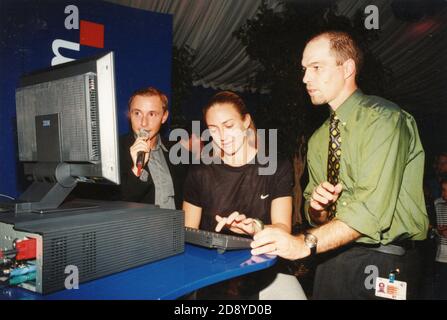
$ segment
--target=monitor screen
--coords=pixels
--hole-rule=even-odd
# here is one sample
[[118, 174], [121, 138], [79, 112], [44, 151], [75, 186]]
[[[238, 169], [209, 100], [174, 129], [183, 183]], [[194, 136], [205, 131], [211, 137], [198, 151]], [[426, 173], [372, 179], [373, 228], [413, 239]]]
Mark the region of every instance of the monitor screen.
[[120, 184], [117, 117], [115, 97], [114, 56], [111, 52], [106, 54], [59, 65], [23, 76], [16, 91], [16, 102], [19, 160], [24, 162], [25, 174], [32, 176], [33, 183], [19, 199], [20, 202], [37, 203], [33, 205], [22, 205], [25, 211], [47, 207], [55, 207], [49, 202], [59, 202], [73, 189], [77, 182], [106, 182]]

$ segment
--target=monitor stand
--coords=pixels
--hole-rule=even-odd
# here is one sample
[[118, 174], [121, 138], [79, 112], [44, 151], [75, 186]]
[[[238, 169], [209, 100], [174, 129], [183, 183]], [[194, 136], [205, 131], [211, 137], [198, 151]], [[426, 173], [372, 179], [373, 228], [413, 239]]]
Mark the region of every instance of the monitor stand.
[[18, 201], [14, 203], [14, 209], [15, 213], [32, 212], [41, 213], [45, 213], [49, 210], [58, 208], [74, 188], [76, 183], [70, 187], [65, 187], [57, 182], [35, 182], [19, 197]]
[[10, 203], [2, 204], [2, 208], [11, 208], [7, 211], [12, 211], [16, 213], [24, 213], [28, 212], [43, 213], [51, 212], [60, 207], [63, 202], [76, 186], [77, 182], [70, 174], [70, 164], [64, 163], [36, 163], [30, 166], [32, 169], [33, 182], [17, 200]]

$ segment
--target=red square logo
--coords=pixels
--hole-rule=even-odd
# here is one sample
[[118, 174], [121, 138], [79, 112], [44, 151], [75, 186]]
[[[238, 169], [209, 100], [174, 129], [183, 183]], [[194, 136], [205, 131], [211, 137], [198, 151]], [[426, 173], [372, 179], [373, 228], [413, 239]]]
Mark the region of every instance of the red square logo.
[[99, 48], [104, 48], [104, 25], [83, 20], [80, 20], [80, 44], [82, 45], [94, 47]]

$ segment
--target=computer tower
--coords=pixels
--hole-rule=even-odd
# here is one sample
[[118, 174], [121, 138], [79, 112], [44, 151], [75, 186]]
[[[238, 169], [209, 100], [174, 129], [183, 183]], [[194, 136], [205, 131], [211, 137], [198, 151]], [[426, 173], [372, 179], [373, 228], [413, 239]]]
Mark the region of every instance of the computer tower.
[[28, 213], [16, 214], [12, 212], [0, 214], [0, 247], [4, 250], [13, 247], [13, 243], [19, 239], [36, 239], [36, 257], [34, 261], [26, 261], [36, 265], [36, 271], [35, 280], [24, 282], [19, 286], [35, 292], [46, 294], [66, 288], [67, 270], [72, 270], [73, 266], [78, 270], [80, 284], [104, 276], [138, 266], [184, 252], [184, 215], [182, 211], [178, 210], [161, 209], [152, 205], [123, 202], [96, 202], [90, 201], [88, 207], [63, 210], [59, 209], [52, 213], [41, 214], [37, 213]]

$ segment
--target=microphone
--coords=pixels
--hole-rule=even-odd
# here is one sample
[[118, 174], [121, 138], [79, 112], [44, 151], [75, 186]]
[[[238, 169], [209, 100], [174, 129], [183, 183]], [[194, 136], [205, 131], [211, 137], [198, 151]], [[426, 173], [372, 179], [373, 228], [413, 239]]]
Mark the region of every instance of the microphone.
[[[137, 168], [137, 175], [138, 177], [142, 174], [141, 173], [143, 167], [145, 155], [145, 152], [143, 151], [139, 151], [137, 154], [136, 164]], [[138, 138], [141, 138], [148, 139], [150, 136], [149, 132], [142, 128], [141, 128], [137, 135]]]

